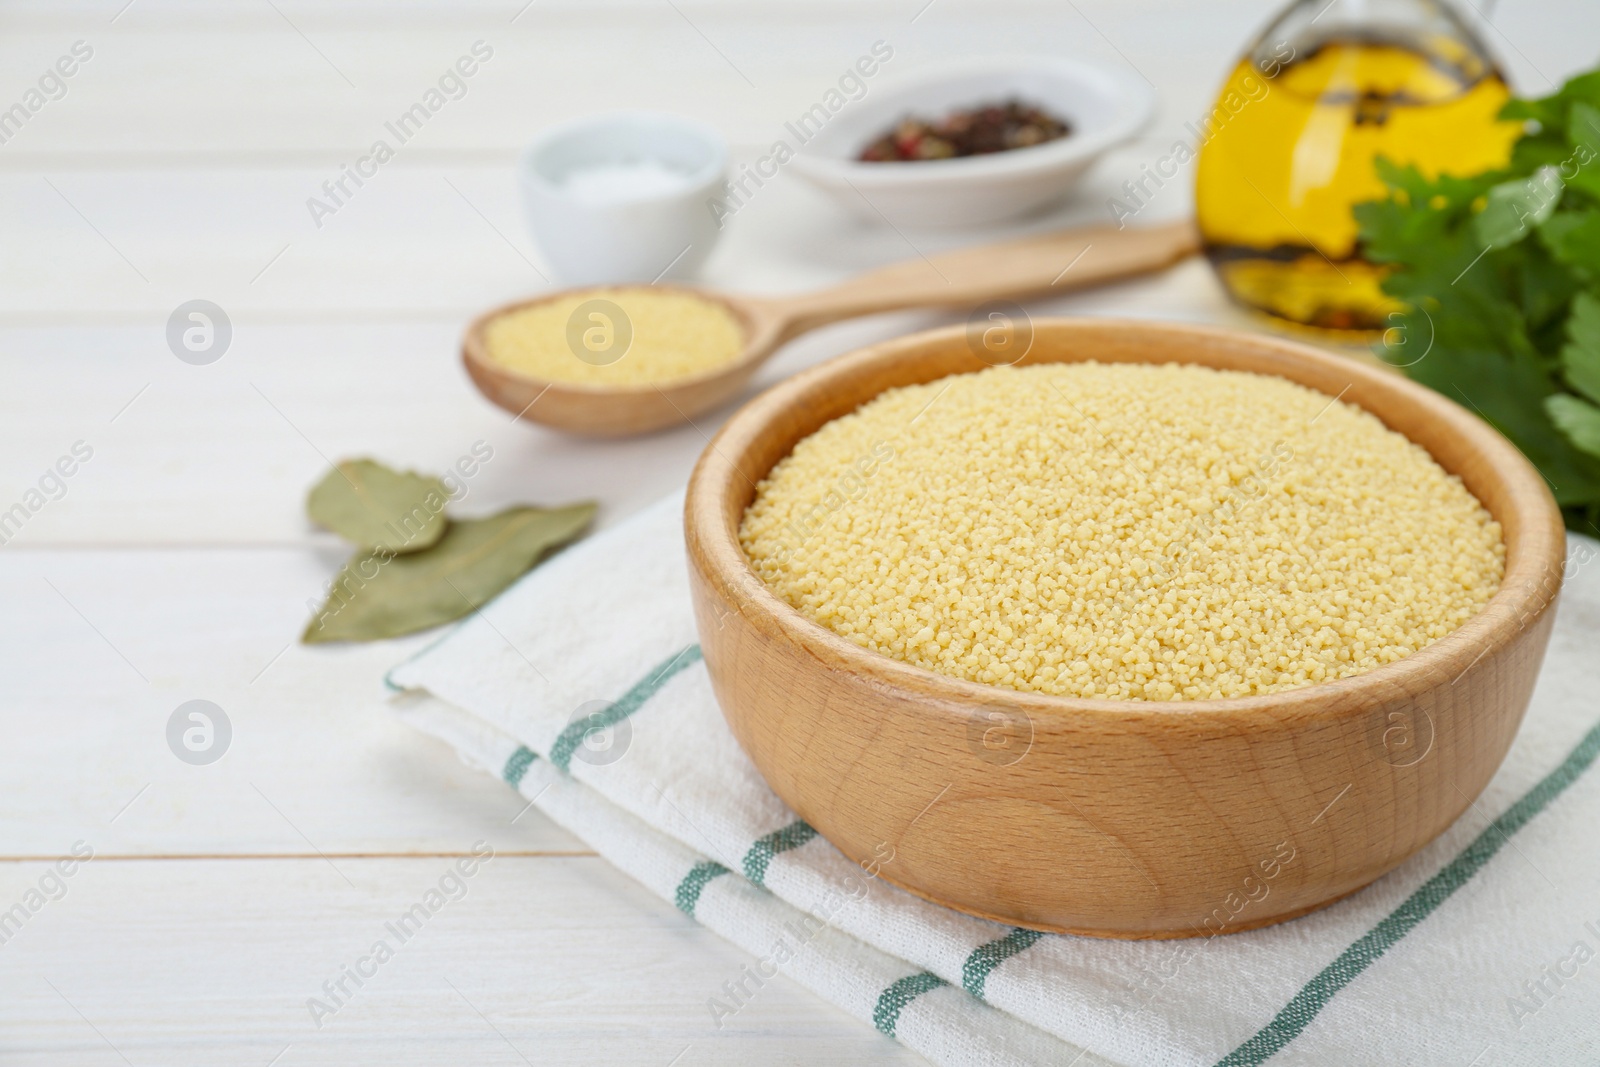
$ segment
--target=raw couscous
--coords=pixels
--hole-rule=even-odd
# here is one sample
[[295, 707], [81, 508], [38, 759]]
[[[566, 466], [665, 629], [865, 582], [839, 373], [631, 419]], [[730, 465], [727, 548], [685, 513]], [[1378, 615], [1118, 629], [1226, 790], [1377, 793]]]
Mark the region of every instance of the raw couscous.
[[1426, 452], [1361, 409], [1281, 378], [1193, 366], [1075, 363], [996, 368], [888, 391], [802, 440], [762, 481], [741, 525], [741, 541], [758, 574], [779, 596], [805, 615], [864, 647], [937, 672], [981, 683], [1066, 696], [1161, 700], [1222, 698], [1274, 692], [1352, 675], [1404, 657], [1454, 630], [1479, 611], [1499, 586], [1505, 562], [1500, 527], [1471, 493]]
[[[744, 332], [735, 316], [722, 303], [680, 290], [636, 287], [581, 291], [500, 315], [485, 324], [484, 337], [488, 358], [502, 367], [545, 381], [604, 386], [660, 384], [701, 374], [736, 358], [745, 346]], [[584, 309], [583, 305], [601, 301], [609, 305]]]

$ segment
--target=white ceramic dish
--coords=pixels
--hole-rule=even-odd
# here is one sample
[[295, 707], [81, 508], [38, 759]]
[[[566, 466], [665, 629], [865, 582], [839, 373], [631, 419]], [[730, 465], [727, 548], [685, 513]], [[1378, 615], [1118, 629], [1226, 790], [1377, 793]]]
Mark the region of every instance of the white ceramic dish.
[[[1106, 151], [1135, 137], [1154, 112], [1155, 92], [1137, 76], [1076, 61], [1026, 58], [965, 61], [874, 88], [864, 99], [846, 106], [803, 147], [791, 164], [796, 172], [860, 218], [914, 227], [958, 227], [997, 223], [1037, 211], [1063, 198], [1081, 174]], [[1014, 98], [1039, 106], [1071, 123], [1071, 135], [1039, 146], [977, 157], [900, 163], [863, 163], [855, 159], [864, 146], [908, 115], [939, 119], [951, 110]]]
[[[727, 147], [720, 133], [705, 124], [667, 114], [627, 110], [579, 119], [544, 130], [525, 151], [519, 165], [519, 182], [528, 223], [543, 256], [565, 285], [651, 282], [690, 277], [710, 252], [720, 232], [706, 202], [718, 192], [727, 170]], [[568, 181], [575, 172], [640, 165], [652, 169], [657, 188], [642, 180], [635, 191], [613, 188], [607, 196], [587, 195]], [[659, 181], [663, 173], [670, 174], [670, 182]]]

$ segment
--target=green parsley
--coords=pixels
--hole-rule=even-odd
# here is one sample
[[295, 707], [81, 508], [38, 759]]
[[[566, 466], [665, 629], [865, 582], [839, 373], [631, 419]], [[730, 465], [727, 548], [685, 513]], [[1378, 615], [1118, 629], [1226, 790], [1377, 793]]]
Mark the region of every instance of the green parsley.
[[1367, 258], [1392, 267], [1383, 289], [1405, 305], [1375, 351], [1412, 378], [1475, 410], [1521, 449], [1546, 477], [1571, 529], [1600, 535], [1600, 70], [1573, 78], [1551, 97], [1509, 101], [1500, 117], [1528, 123], [1507, 168], [1468, 177], [1425, 178], [1418, 170], [1379, 160], [1378, 169], [1390, 196], [1354, 208]]

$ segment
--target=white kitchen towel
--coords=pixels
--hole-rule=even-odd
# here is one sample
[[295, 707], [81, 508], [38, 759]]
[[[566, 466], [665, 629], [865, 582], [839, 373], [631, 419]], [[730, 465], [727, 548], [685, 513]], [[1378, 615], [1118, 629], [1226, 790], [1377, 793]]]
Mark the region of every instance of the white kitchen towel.
[[[1593, 541], [1573, 537], [1555, 633], [1529, 715], [1505, 765], [1465, 815], [1432, 845], [1366, 890], [1307, 917], [1260, 930], [1180, 941], [1124, 942], [1037, 933], [969, 917], [897, 890], [839, 853], [774, 796], [732, 738], [715, 703], [700, 656], [687, 591], [679, 495], [560, 554], [434, 645], [390, 673], [403, 715], [454, 745], [466, 760], [498, 774], [618, 866], [755, 956], [751, 974], [785, 973], [939, 1063], [1218, 1064], [1549, 1064], [1600, 1055], [1600, 772], [1588, 773], [1600, 748], [1600, 552]], [[735, 987], [707, 991], [708, 1027], [746, 997]]]
[[1076, 1062], [1081, 1067], [1106, 1064], [942, 981], [914, 965], [873, 948], [832, 926], [827, 919], [859, 898], [868, 876], [866, 872], [806, 913], [623, 810], [485, 721], [424, 694], [406, 694], [395, 701], [402, 718], [452, 744], [467, 763], [504, 777], [554, 821], [578, 835], [611, 863], [753, 957], [750, 963], [705, 994], [707, 1032], [730, 1025], [768, 982], [783, 974], [938, 1063], [1030, 1067]]

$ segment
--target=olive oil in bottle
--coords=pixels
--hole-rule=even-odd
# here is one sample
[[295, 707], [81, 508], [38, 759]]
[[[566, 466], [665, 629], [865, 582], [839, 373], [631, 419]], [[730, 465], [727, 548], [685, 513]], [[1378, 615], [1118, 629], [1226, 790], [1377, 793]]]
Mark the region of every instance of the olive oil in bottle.
[[1362, 259], [1352, 205], [1385, 194], [1373, 163], [1379, 157], [1416, 166], [1427, 175], [1476, 173], [1504, 164], [1521, 125], [1496, 119], [1510, 92], [1487, 52], [1447, 6], [1422, 0], [1336, 0], [1316, 16], [1327, 0], [1296, 6], [1269, 29], [1233, 71], [1213, 112], [1197, 166], [1196, 209], [1208, 256], [1230, 294], [1243, 305], [1297, 324], [1340, 331], [1381, 331], [1394, 304], [1379, 289], [1383, 269]]

